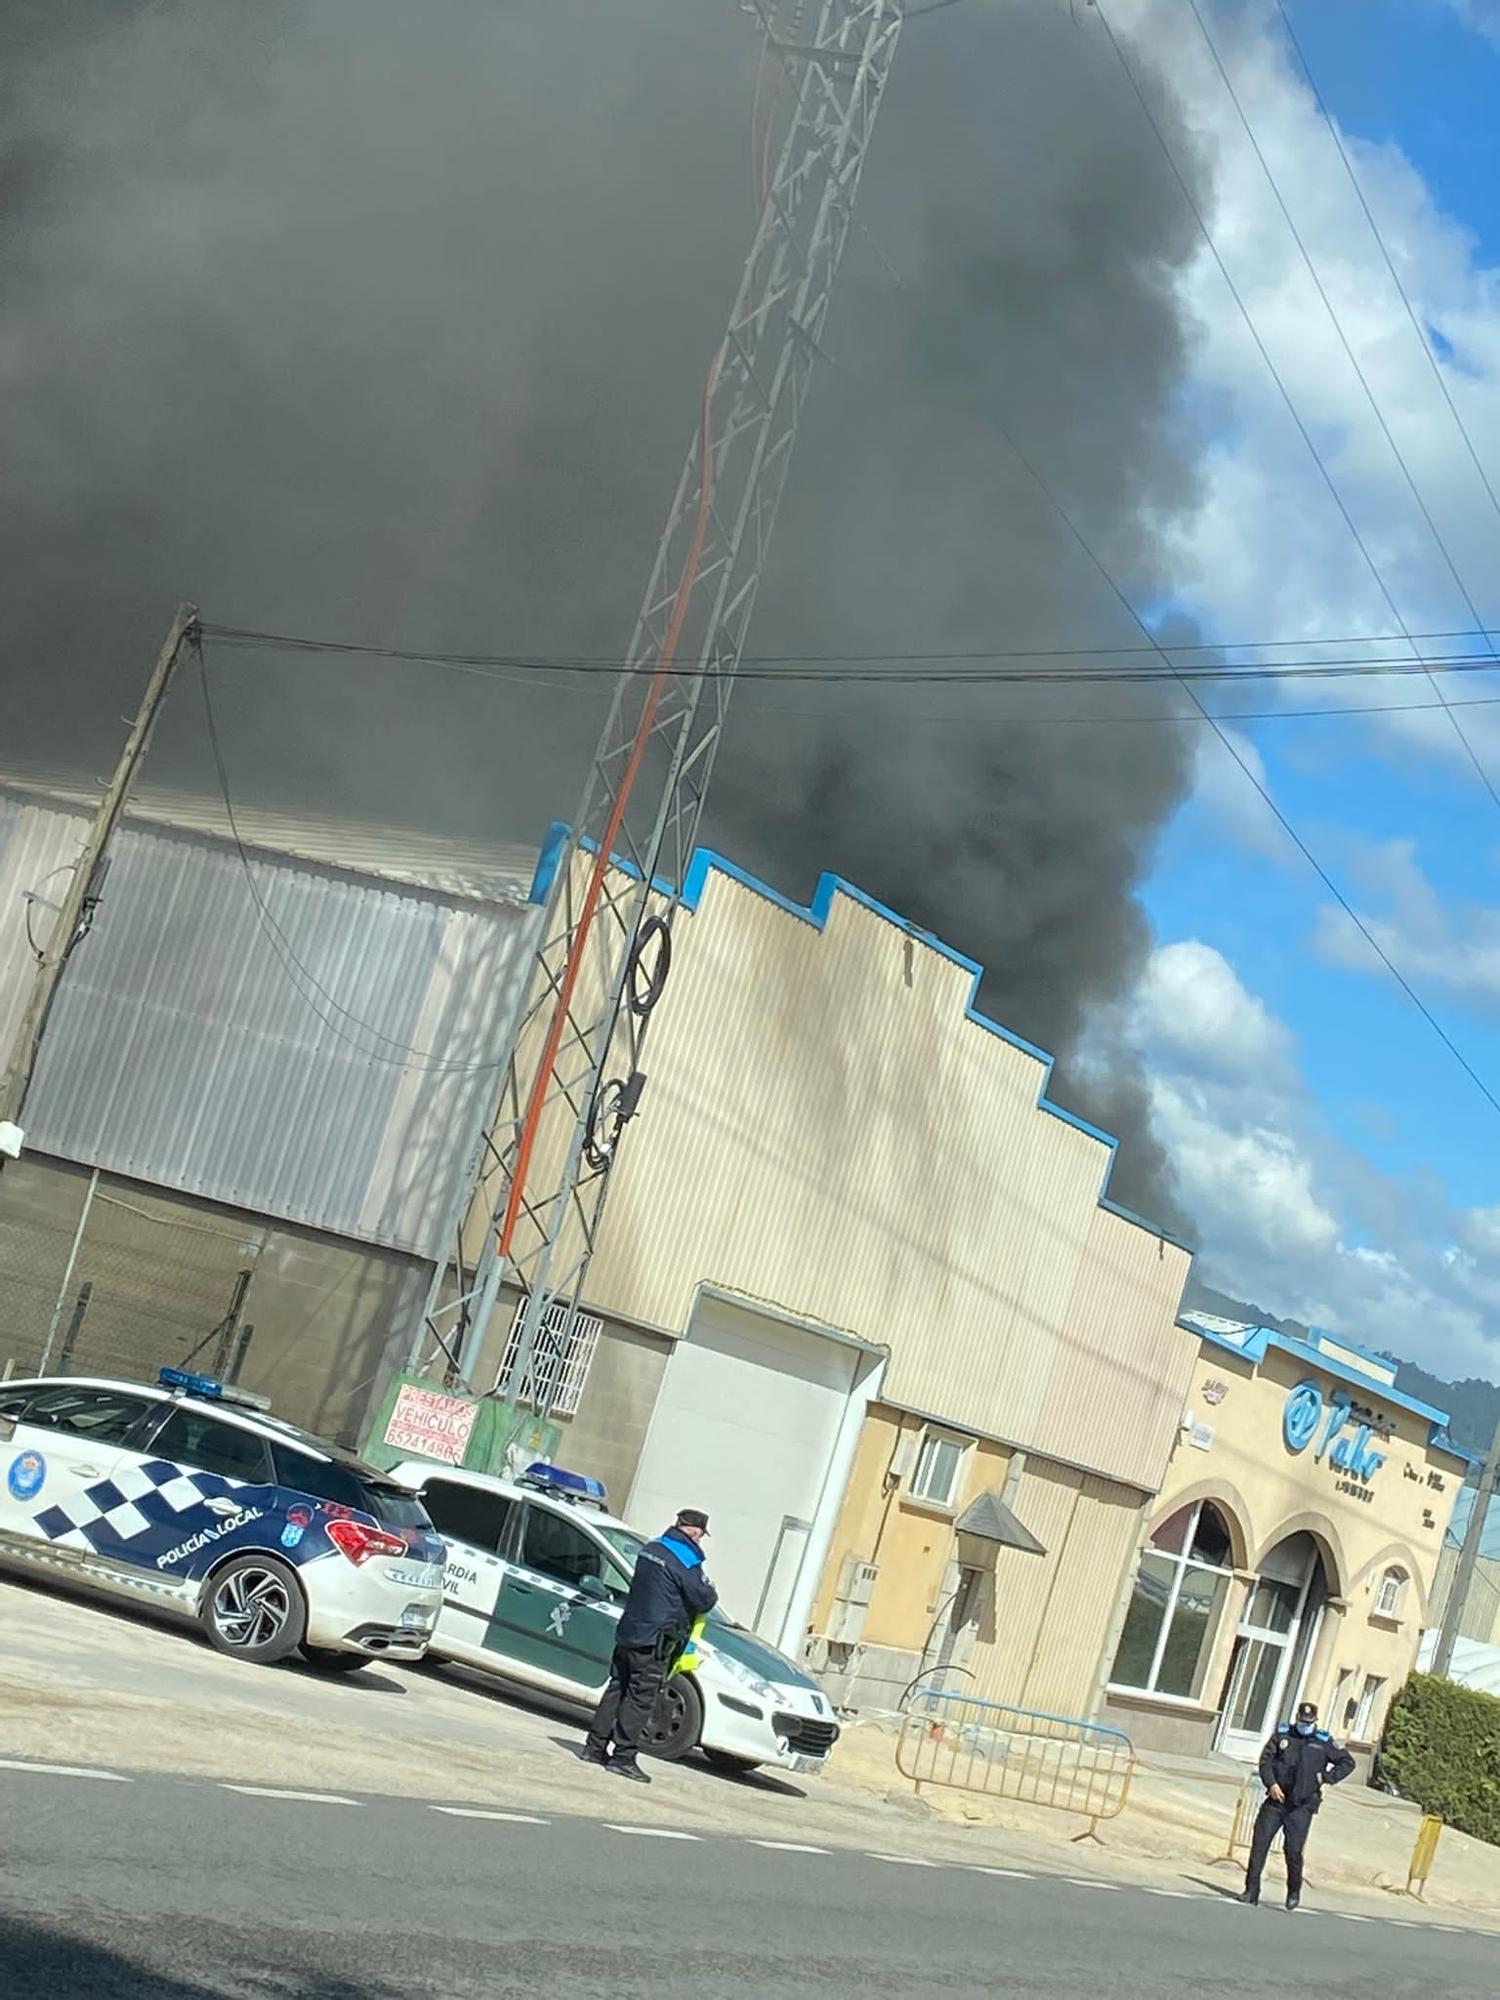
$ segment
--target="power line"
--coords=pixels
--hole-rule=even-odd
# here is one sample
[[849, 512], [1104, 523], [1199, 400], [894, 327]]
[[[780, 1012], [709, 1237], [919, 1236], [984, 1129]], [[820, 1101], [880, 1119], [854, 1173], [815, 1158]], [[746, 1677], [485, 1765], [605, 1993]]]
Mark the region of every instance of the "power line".
[[[1184, 681], [1183, 690], [1310, 867], [1403, 992], [1494, 1111], [1500, 1114], [1500, 1098], [1487, 1084], [1328, 873], [1215, 715], [1205, 708], [1193, 687]], [[1150, 638], [1150, 631], [1122, 589], [1030, 459], [1013, 440], [1008, 438], [1013, 451], [1110, 591], [1145, 637]]]
[[1348, 177], [1440, 391], [1466, 447], [1472, 464], [1497, 517], [1500, 521], [1500, 501], [1468, 429], [1450, 391], [1448, 384], [1351, 162], [1336, 123], [1321, 92], [1283, 1], [1276, 0], [1278, 13]]
[[[327, 1029], [369, 1061], [406, 1071], [473, 1074], [503, 1068], [503, 1061], [453, 1063], [432, 1052], [396, 1041], [343, 1006], [299, 957], [257, 884], [246, 845], [241, 837], [216, 723], [202, 642], [195, 633], [192, 642], [196, 656], [208, 739], [231, 836], [249, 889], [260, 928], [294, 990]], [[335, 1013], [386, 1046], [416, 1060], [404, 1061], [361, 1046], [318, 1006], [298, 982], [297, 973], [311, 985]]]
[[[1481, 626], [1432, 630], [1322, 635], [1314, 633], [1279, 639], [1167, 641], [1158, 637], [1154, 644], [1098, 644], [1080, 647], [986, 647], [925, 650], [744, 654], [745, 663], [755, 666], [990, 661], [1174, 655], [1191, 653], [1284, 650], [1300, 647], [1408, 645], [1413, 638], [1429, 643], [1500, 639], [1500, 629]], [[623, 655], [467, 652], [389, 648], [358, 641], [320, 640], [205, 622], [204, 634], [227, 642], [299, 649], [374, 653], [421, 662], [492, 666], [618, 669], [628, 663]]]
[[[1201, 11], [1199, 0], [1188, 0], [1198, 28], [1318, 295], [1411, 495], [1477, 628], [1483, 626], [1481, 615], [1391, 429], [1277, 181]], [[1500, 794], [1456, 717], [1451, 725], [1493, 802], [1500, 810]]]
[[[1406, 622], [1298, 408], [1232, 276], [1166, 136], [1115, 33], [1100, 0], [1095, 0], [1094, 9], [1209, 251], [1285, 405], [1378, 590], [1417, 657], [1417, 649]], [[1454, 726], [1479, 776], [1500, 809], [1500, 798], [1456, 721]]]
[[[1500, 671], [1500, 656], [1465, 652], [1425, 657], [1306, 660], [1268, 664], [1244, 662], [1182, 667], [1172, 662], [1173, 647], [1161, 641], [1151, 647], [1101, 648], [1096, 656], [1149, 657], [1165, 666], [1100, 666], [978, 669], [944, 666], [947, 657], [987, 659], [1088, 658], [1081, 654], [873, 655], [870, 660], [933, 661], [936, 665], [832, 667], [800, 665], [737, 669], [736, 678], [767, 683], [890, 685], [894, 686], [1147, 684], [1182, 677], [1211, 684], [1256, 681], [1430, 676], [1435, 673], [1479, 673]], [[503, 680], [506, 674], [618, 678], [621, 673], [656, 675], [653, 665], [579, 657], [464, 654], [263, 632], [223, 626], [204, 626], [205, 634], [231, 646], [321, 655], [349, 656], [423, 665]], [[669, 675], [696, 679], [702, 670], [694, 665], [667, 668]], [[1352, 642], [1311, 641], [1314, 645]]]

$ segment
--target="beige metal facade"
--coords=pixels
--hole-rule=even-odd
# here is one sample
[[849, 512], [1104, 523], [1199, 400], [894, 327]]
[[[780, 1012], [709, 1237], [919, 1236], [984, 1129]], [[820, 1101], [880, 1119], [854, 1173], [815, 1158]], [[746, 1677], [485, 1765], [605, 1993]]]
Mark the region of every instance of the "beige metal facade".
[[649, 1086], [614, 1173], [607, 1221], [587, 1288], [591, 1304], [674, 1333], [687, 1326], [699, 1286], [711, 1285], [848, 1332], [889, 1351], [885, 1398], [939, 1414], [1148, 1492], [1158, 1487], [1184, 1398], [1192, 1346], [1173, 1324], [1190, 1258], [1185, 1249], [1101, 1203], [1112, 1152], [1108, 1141], [1044, 1104], [1049, 1062], [973, 1012], [977, 967], [827, 877], [811, 911], [799, 913], [712, 857], [701, 857], [649, 1052]]

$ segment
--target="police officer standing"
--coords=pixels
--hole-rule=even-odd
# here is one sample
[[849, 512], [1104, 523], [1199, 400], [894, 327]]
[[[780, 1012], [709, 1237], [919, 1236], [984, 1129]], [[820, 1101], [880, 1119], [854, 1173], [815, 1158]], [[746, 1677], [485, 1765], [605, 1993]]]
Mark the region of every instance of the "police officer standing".
[[580, 1755], [583, 1761], [605, 1766], [636, 1783], [651, 1782], [637, 1761], [640, 1743], [670, 1666], [691, 1633], [693, 1622], [717, 1604], [717, 1591], [707, 1578], [701, 1544], [708, 1531], [708, 1516], [697, 1510], [683, 1509], [671, 1527], [641, 1550], [619, 1623], [609, 1679]]
[[1318, 1728], [1318, 1709], [1311, 1701], [1299, 1704], [1294, 1723], [1282, 1722], [1263, 1748], [1258, 1773], [1268, 1792], [1255, 1821], [1242, 1904], [1259, 1904], [1263, 1867], [1277, 1830], [1283, 1834], [1287, 1883], [1286, 1909], [1293, 1912], [1299, 1907], [1303, 1878], [1303, 1855], [1312, 1820], [1319, 1807], [1324, 1786], [1339, 1783], [1355, 1769], [1355, 1759], [1324, 1730]]

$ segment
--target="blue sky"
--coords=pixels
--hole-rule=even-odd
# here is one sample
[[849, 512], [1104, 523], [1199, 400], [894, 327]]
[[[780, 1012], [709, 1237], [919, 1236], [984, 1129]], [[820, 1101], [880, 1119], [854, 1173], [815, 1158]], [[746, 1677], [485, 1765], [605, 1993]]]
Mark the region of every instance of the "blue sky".
[[[1127, 1028], [1151, 1075], [1156, 1123], [1200, 1227], [1203, 1275], [1272, 1309], [1312, 1318], [1450, 1373], [1500, 1375], [1500, 1115], [1383, 968], [1211, 732], [1202, 731], [1196, 791], [1165, 835], [1145, 898], [1160, 943]], [[1419, 317], [1435, 330], [1446, 381], [1493, 487], [1500, 481], [1500, 0], [1286, 0], [1290, 17]], [[1496, 1097], [1500, 1100], [1500, 813], [1450, 720], [1431, 714], [1288, 716], [1233, 725], [1232, 736], [1277, 804]], [[1306, 637], [1391, 631], [1392, 616], [1206, 252], [1183, 289], [1199, 337], [1185, 405], [1215, 412], [1201, 513], [1181, 527], [1173, 592], [1212, 638]], [[1112, 0], [1111, 16], [1160, 53], [1215, 171], [1214, 237], [1408, 628], [1424, 633], [1465, 627], [1471, 616], [1390, 450], [1202, 39], [1173, 0]], [[1500, 510], [1486, 496], [1284, 33], [1274, 0], [1199, 0], [1237, 92], [1385, 420], [1483, 618], [1500, 626]], [[1216, 710], [1434, 702], [1424, 680], [1385, 678], [1214, 693]], [[1500, 701], [1457, 710], [1463, 734], [1500, 794]], [[1500, 696], [1500, 672], [1442, 682], [1451, 697]]]

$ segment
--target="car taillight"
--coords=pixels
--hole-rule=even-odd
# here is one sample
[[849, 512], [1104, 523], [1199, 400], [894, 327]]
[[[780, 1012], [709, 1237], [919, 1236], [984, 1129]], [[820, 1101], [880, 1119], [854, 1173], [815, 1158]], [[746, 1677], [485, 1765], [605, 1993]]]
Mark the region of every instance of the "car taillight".
[[354, 1519], [341, 1518], [328, 1521], [326, 1531], [330, 1540], [357, 1567], [374, 1558], [406, 1555], [407, 1551], [405, 1541], [398, 1536]]

